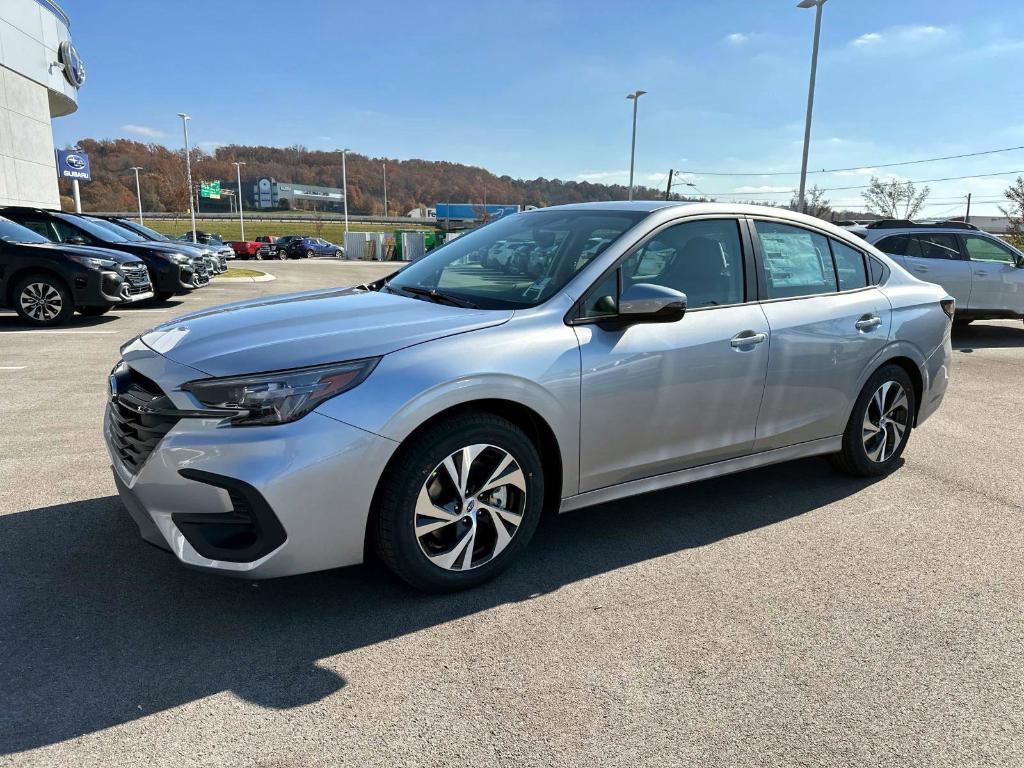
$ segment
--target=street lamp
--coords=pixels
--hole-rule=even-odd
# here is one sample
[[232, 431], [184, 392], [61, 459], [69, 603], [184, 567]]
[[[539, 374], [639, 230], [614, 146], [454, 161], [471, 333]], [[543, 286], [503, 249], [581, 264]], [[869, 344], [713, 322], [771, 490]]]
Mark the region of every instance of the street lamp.
[[136, 184], [138, 208], [139, 220], [140, 225], [143, 225], [143, 217], [141, 197], [139, 173], [144, 168], [136, 166], [134, 166], [129, 169], [134, 171]]
[[803, 213], [805, 209], [805, 192], [814, 95], [821, 23], [823, 5], [828, 0], [801, 0], [796, 7], [807, 9], [812, 7], [816, 10], [812, 57], [805, 124], [802, 161], [798, 197], [798, 210]]
[[637, 90], [626, 97], [626, 98], [633, 101], [632, 133], [630, 164], [628, 199], [632, 201], [633, 197], [634, 166], [637, 118], [637, 108], [639, 98], [648, 92], [641, 90]]
[[343, 173], [343, 193], [344, 221], [345, 233], [348, 234], [349, 230], [347, 195], [348, 194], [347, 185], [346, 153], [351, 150], [347, 148], [342, 149]]
[[244, 221], [244, 215], [242, 209], [242, 190], [240, 174], [240, 166], [247, 164], [243, 161], [239, 161], [237, 162], [233, 162], [236, 168], [237, 181], [238, 185], [238, 208], [240, 220], [241, 240], [245, 242]]
[[190, 152], [187, 123], [191, 118], [185, 113], [177, 113], [182, 120], [184, 136], [187, 179], [189, 194], [189, 207], [191, 216], [192, 234], [192, 238], [193, 242], [198, 242], [196, 232], [195, 207], [193, 197], [193, 185], [190, 160]]
[[384, 194], [384, 216], [387, 217], [388, 215], [387, 188], [387, 184], [386, 163], [382, 163], [383, 174]]

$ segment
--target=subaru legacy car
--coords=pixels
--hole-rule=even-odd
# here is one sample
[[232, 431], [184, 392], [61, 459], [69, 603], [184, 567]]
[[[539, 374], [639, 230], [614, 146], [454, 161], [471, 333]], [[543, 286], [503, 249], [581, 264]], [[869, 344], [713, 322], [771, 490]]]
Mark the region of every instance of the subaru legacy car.
[[951, 221], [928, 224], [888, 219], [853, 230], [919, 278], [939, 284], [956, 299], [955, 328], [964, 328], [975, 320], [1024, 318], [1024, 254], [995, 236], [982, 231], [968, 223]]
[[[870, 477], [896, 469], [912, 431], [938, 409], [948, 385], [954, 300], [939, 286], [920, 281], [866, 242], [820, 220], [778, 209], [726, 204], [626, 202], [553, 207], [502, 218], [447, 244], [392, 276], [367, 285], [261, 298], [199, 311], [158, 326], [126, 344], [111, 374], [104, 429], [116, 486], [142, 537], [196, 568], [257, 579], [356, 564], [373, 552], [399, 576], [419, 589], [442, 591], [466, 588], [491, 578], [523, 554], [544, 509], [567, 510], [801, 457], [827, 454], [842, 471]], [[488, 269], [485, 258], [500, 241], [544, 243], [544, 264], [536, 275]]]

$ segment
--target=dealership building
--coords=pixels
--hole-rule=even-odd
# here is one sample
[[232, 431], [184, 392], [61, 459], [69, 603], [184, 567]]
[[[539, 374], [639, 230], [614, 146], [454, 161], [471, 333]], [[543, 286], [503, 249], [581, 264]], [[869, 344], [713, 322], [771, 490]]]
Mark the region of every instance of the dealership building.
[[250, 201], [255, 208], [276, 208], [287, 206], [294, 209], [305, 208], [315, 208], [319, 210], [335, 209], [340, 210], [344, 203], [344, 193], [342, 189], [284, 182], [279, 182], [272, 177], [260, 177], [255, 182], [252, 188], [253, 197]]
[[58, 5], [50, 0], [0, 0], [0, 204], [23, 204], [51, 208], [60, 208], [51, 119], [76, 112], [78, 90], [85, 78], [85, 69], [71, 41], [68, 17]]

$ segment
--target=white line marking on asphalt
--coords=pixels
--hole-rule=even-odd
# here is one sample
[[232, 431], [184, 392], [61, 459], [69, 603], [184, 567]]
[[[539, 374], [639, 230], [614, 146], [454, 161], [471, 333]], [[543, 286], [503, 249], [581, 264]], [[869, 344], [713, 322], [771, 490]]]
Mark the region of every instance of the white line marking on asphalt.
[[26, 368], [26, 366], [0, 366], [0, 371], [13, 371], [22, 370]]

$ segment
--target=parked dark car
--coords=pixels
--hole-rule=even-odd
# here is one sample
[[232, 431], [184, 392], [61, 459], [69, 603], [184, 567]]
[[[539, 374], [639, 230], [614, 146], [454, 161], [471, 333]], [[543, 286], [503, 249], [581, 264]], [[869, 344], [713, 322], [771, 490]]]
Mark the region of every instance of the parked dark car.
[[285, 259], [287, 257], [283, 250], [279, 250], [279, 243], [284, 238], [274, 235], [261, 235], [253, 239], [261, 245], [257, 251], [255, 257], [258, 260], [275, 259]]
[[232, 247], [225, 242], [219, 235], [196, 229], [194, 240], [192, 231], [190, 230], [177, 238], [177, 241], [182, 241], [191, 244], [198, 244], [214, 250], [217, 255], [218, 262], [215, 268], [221, 272], [228, 270], [227, 260], [234, 259], [236, 254]]
[[51, 242], [74, 245], [96, 246], [116, 250], [139, 257], [146, 264], [153, 284], [155, 296], [159, 301], [166, 301], [176, 294], [188, 292], [209, 282], [209, 273], [203, 260], [186, 252], [175, 244], [146, 241], [133, 243], [115, 231], [87, 218], [57, 211], [17, 206], [0, 208], [0, 214], [34, 231]]
[[142, 259], [118, 251], [65, 244], [56, 245], [37, 233], [6, 218], [0, 217], [0, 306], [14, 309], [27, 323], [42, 327], [59, 325], [69, 320], [75, 311], [87, 316], [102, 315], [114, 306], [151, 298], [153, 293], [147, 268]]
[[305, 235], [291, 235], [280, 238], [276, 244], [279, 254], [283, 251], [287, 258], [309, 258], [315, 256], [330, 256], [335, 257], [344, 256], [344, 248], [329, 242], [321, 238]]
[[216, 246], [210, 246], [198, 243], [174, 240], [159, 232], [132, 220], [113, 216], [92, 216], [95, 218], [118, 225], [141, 237], [145, 240], [164, 243], [184, 244], [187, 248], [196, 250], [200, 254], [205, 257], [208, 270], [211, 276], [227, 270], [227, 262]]

